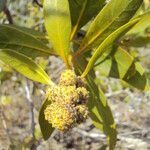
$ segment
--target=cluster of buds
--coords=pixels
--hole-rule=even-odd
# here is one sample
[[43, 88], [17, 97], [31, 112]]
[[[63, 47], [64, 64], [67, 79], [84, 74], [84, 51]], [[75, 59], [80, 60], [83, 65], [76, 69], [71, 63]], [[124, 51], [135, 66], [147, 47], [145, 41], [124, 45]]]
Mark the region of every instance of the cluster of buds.
[[87, 91], [86, 86], [84, 79], [79, 76], [75, 76], [77, 75], [71, 70], [65, 70], [61, 75], [59, 85], [55, 85], [51, 87], [47, 90], [47, 98], [50, 102], [51, 104], [47, 106], [47, 107], [44, 112], [45, 116], [45, 119], [55, 128], [62, 131], [66, 131], [73, 127], [77, 124], [84, 122], [88, 116], [88, 109], [86, 105], [88, 101], [89, 96], [89, 92]]

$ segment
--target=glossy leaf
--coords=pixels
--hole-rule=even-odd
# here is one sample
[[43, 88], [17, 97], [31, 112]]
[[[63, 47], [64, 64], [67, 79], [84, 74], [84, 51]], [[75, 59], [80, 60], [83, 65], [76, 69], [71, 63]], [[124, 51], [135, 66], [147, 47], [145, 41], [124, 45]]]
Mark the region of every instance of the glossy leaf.
[[5, 50], [7, 49], [3, 50], [5, 49], [1, 50], [0, 48], [0, 60], [4, 62], [6, 64], [10, 66], [23, 75], [32, 80], [35, 81], [46, 84], [51, 84], [52, 82], [49, 77], [44, 70], [33, 61], [31, 59], [24, 55], [11, 50]]
[[134, 87], [141, 90], [147, 90], [148, 86], [148, 82], [146, 78], [146, 76], [144, 70], [140, 64], [136, 62], [135, 61], [133, 57], [128, 53], [126, 51], [119, 47], [117, 50], [115, 50], [111, 56], [105, 59], [105, 61], [103, 61], [96, 66], [98, 67], [94, 68], [101, 73], [100, 74], [108, 77], [112, 77], [114, 78], [121, 79], [129, 84]]
[[103, 6], [104, 6], [105, 0], [69, 0], [70, 9], [72, 24], [73, 28], [71, 38], [72, 39], [77, 31], [78, 31], [78, 29], [82, 27], [88, 22], [92, 19], [92, 17], [96, 16], [100, 11]]
[[34, 58], [38, 56], [48, 56], [52, 54], [51, 49], [39, 40], [30, 34], [29, 34], [26, 32], [15, 27], [16, 26], [6, 25], [0, 25], [0, 48], [3, 49], [10, 49], [15, 51], [26, 55], [30, 57]]
[[126, 23], [132, 18], [136, 11], [140, 6], [143, 1], [144, 0], [111, 0], [102, 10], [97, 16], [92, 23], [86, 35], [81, 44], [78, 54], [87, 50], [91, 48], [96, 47], [102, 43], [104, 39], [105, 39], [113, 32], [120, 27]]
[[48, 35], [50, 42], [52, 45], [57, 54], [62, 57], [66, 64], [68, 64], [68, 58], [67, 58], [70, 53], [70, 49], [69, 45], [71, 30], [71, 23], [69, 7], [68, 0], [44, 0], [44, 5], [43, 3], [44, 9], [45, 26], [48, 34]]
[[94, 53], [90, 59], [88, 64], [83, 74], [82, 75], [82, 76], [86, 76], [89, 71], [93, 66], [94, 64], [100, 56], [102, 56], [105, 51], [105, 56], [107, 57], [111, 52], [113, 49], [115, 41], [118, 39], [124, 34], [134, 25], [140, 20], [138, 19], [134, 19], [136, 20], [133, 20], [121, 27], [114, 32], [106, 38], [102, 44], [96, 49]]
[[[103, 93], [101, 89], [98, 88], [94, 81], [95, 77], [94, 73], [95, 72], [91, 71], [90, 72], [86, 77], [87, 82], [89, 91], [90, 91], [90, 98], [88, 103], [88, 107], [90, 112], [90, 116], [95, 126], [99, 129], [105, 133], [108, 139], [110, 149], [113, 150], [115, 146], [117, 138], [117, 134], [116, 127], [113, 117], [112, 113], [109, 106], [108, 105], [106, 98]], [[78, 61], [75, 61], [78, 72], [81, 74], [86, 65], [86, 61], [82, 58], [80, 56], [80, 60], [78, 57]]]
[[46, 109], [47, 105], [51, 104], [49, 103], [51, 102], [46, 99], [44, 103], [43, 102], [42, 106], [40, 110], [39, 117], [39, 121], [40, 127], [44, 140], [47, 140], [51, 135], [54, 130], [54, 128], [50, 125], [52, 124], [49, 124], [47, 120], [45, 120], [44, 110]]

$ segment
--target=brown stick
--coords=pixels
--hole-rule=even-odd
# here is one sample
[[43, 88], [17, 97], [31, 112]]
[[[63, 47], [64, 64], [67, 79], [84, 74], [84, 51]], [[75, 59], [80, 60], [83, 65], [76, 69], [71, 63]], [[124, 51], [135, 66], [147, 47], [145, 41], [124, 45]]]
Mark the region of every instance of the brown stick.
[[7, 6], [7, 0], [5, 0], [4, 5], [3, 11], [5, 14], [9, 23], [9, 24], [13, 24], [13, 20], [10, 12]]
[[10, 12], [6, 5], [5, 4], [4, 10], [3, 10], [8, 20], [9, 24], [13, 24], [13, 20]]
[[43, 6], [44, 5], [40, 4], [38, 0], [33, 0], [33, 3], [35, 3], [40, 7], [42, 8]]

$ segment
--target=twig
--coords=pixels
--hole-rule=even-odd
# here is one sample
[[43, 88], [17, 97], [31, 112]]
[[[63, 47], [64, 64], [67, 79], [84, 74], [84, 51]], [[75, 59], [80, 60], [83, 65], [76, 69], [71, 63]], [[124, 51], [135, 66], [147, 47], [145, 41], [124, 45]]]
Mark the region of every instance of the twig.
[[[132, 142], [130, 141], [137, 142], [135, 141], [144, 142], [140, 139], [137, 138], [125, 137], [128, 136], [136, 134], [141, 134], [145, 132], [148, 133], [150, 132], [150, 129], [146, 129], [148, 130], [142, 130], [134, 131], [126, 133], [122, 133], [117, 136], [117, 138], [118, 140]], [[77, 132], [83, 136], [88, 137], [94, 139], [101, 139], [99, 140], [104, 141], [106, 137], [104, 134], [94, 133], [90, 133], [78, 128], [74, 128], [73, 131]]]
[[144, 130], [140, 130], [129, 132], [119, 134], [122, 136], [127, 136], [132, 135], [139, 134], [143, 135], [143, 133], [149, 133], [150, 131], [150, 129], [146, 129]]
[[77, 132], [82, 135], [86, 137], [88, 137], [94, 139], [100, 138], [103, 142], [106, 137], [104, 134], [92, 133], [87, 132], [78, 128], [73, 128], [73, 131]]
[[33, 0], [33, 3], [35, 3], [40, 7], [42, 8], [43, 6], [44, 5], [40, 4], [38, 0]]
[[26, 99], [29, 106], [29, 113], [30, 119], [31, 123], [30, 121], [32, 135], [34, 140], [35, 138], [35, 126], [34, 111], [34, 105], [30, 94], [29, 81], [27, 80], [25, 85]]
[[122, 90], [116, 91], [114, 92], [109, 90], [109, 92], [104, 95], [108, 98], [114, 96], [116, 96], [123, 93], [125, 94], [129, 94], [128, 91], [129, 90]]
[[9, 24], [13, 24], [13, 20], [10, 12], [8, 8], [6, 6], [4, 9], [4, 13], [5, 13], [8, 20]]
[[9, 23], [9, 24], [13, 24], [13, 19], [11, 15], [11, 13], [8, 8], [7, 5], [7, 0], [5, 2], [4, 10], [3, 8], [3, 10], [6, 16]]

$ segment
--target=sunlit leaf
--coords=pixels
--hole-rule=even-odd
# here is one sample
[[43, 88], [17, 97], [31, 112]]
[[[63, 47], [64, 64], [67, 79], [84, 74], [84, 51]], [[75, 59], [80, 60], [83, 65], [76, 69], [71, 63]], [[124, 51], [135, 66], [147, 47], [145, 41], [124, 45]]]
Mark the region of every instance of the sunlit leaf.
[[43, 3], [44, 9], [45, 26], [48, 34], [48, 35], [50, 42], [52, 45], [57, 54], [62, 57], [66, 64], [68, 64], [68, 56], [70, 53], [69, 43], [70, 39], [71, 29], [71, 23], [69, 7], [68, 0], [44, 0], [44, 5]]
[[91, 48], [96, 47], [102, 43], [104, 39], [105, 39], [113, 32], [120, 27], [126, 23], [132, 18], [136, 11], [140, 6], [143, 1], [144, 0], [111, 0], [102, 10], [94, 20], [91, 25], [86, 35], [81, 44], [80, 48], [78, 52], [79, 53], [83, 52]]
[[146, 78], [146, 76], [144, 70], [141, 65], [137, 62], [136, 63], [134, 59], [131, 55], [121, 48], [119, 48], [115, 50], [111, 56], [105, 59], [106, 60], [99, 63], [98, 63], [95, 69], [100, 72], [100, 74], [108, 77], [112, 77], [114, 78], [121, 79], [129, 84], [134, 87], [141, 90], [147, 90], [148, 86], [148, 82]]
[[4, 62], [6, 64], [10, 66], [23, 75], [32, 80], [35, 81], [46, 84], [51, 84], [52, 81], [51, 81], [49, 77], [43, 69], [39, 66], [32, 60], [26, 56], [22, 54], [15, 52], [15, 51], [3, 49], [2, 51], [0, 48], [0, 60]]
[[102, 56], [105, 51], [105, 55], [106, 57], [110, 54], [113, 49], [115, 41], [128, 31], [131, 27], [137, 23], [138, 20], [139, 22], [139, 19], [135, 19], [124, 25], [118, 29], [106, 38], [102, 44], [96, 49], [94, 53], [90, 59], [88, 64], [82, 76], [86, 76], [89, 71], [93, 66], [94, 64], [100, 56]]
[[122, 44], [128, 47], [132, 46], [133, 47], [142, 47], [146, 46], [150, 44], [150, 30], [149, 32], [150, 28], [150, 12], [145, 12], [147, 13], [143, 14], [140, 16], [141, 20], [130, 30], [122, 40]]
[[140, 18], [140, 21], [126, 34], [129, 35], [144, 36], [146, 34], [150, 34], [146, 32], [146, 29], [150, 28], [150, 11], [146, 13], [140, 16], [141, 20]]

